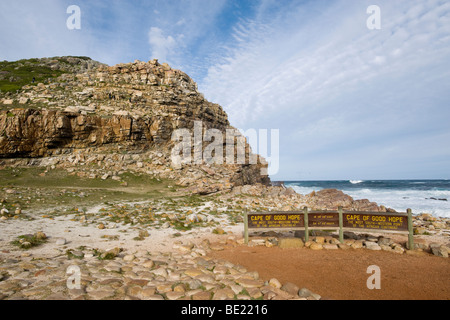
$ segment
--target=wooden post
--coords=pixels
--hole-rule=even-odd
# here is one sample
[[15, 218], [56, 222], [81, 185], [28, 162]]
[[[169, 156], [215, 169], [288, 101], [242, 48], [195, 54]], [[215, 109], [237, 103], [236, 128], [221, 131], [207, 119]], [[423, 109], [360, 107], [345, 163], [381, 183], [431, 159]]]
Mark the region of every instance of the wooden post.
[[309, 241], [309, 237], [308, 220], [308, 207], [304, 207], [304, 219], [305, 235], [305, 242]]
[[245, 244], [249, 245], [248, 244], [249, 240], [248, 229], [248, 215], [247, 211], [245, 211], [244, 216], [244, 236]]
[[343, 229], [343, 207], [341, 206], [340, 205], [338, 209], [339, 215], [339, 239], [340, 243], [344, 244]]
[[409, 233], [408, 238], [408, 242], [409, 250], [414, 250], [414, 246], [413, 229], [412, 212], [412, 210], [411, 209], [407, 209], [408, 217], [408, 229]]

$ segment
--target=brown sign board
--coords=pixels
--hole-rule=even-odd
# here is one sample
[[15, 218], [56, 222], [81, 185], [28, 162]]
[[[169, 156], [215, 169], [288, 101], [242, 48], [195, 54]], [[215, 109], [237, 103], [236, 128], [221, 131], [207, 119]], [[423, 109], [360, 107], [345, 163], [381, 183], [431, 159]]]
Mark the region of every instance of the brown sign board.
[[[413, 228], [412, 219], [412, 212], [409, 208], [406, 213], [395, 213], [391, 214], [371, 212], [344, 212], [340, 207], [338, 211], [309, 211], [305, 207], [303, 212], [276, 212], [254, 213], [245, 213], [244, 229], [245, 239], [245, 243], [248, 243], [249, 229], [289, 229], [306, 230], [305, 235], [305, 241], [308, 241], [309, 234], [308, 229], [329, 229], [338, 229], [340, 242], [344, 243], [344, 237], [343, 233], [344, 229], [363, 230], [363, 229], [374, 230], [381, 232], [408, 233], [408, 248], [414, 248]], [[307, 225], [304, 224], [307, 220]]]
[[332, 227], [339, 228], [339, 214], [338, 212], [316, 213], [313, 212], [308, 215], [308, 227], [313, 229], [316, 228], [330, 228]]
[[403, 215], [402, 216], [398, 215], [375, 214], [353, 213], [343, 213], [343, 228], [368, 229], [384, 231], [408, 231], [408, 217]]
[[[352, 229], [367, 229], [385, 231], [408, 231], [408, 217], [404, 215], [400, 215], [368, 213], [352, 213], [343, 213], [343, 228]], [[256, 213], [248, 214], [248, 228], [255, 229], [282, 229], [305, 228], [305, 224], [304, 213], [298, 212], [279, 212], [275, 213]], [[314, 229], [327, 228], [339, 228], [339, 212], [310, 212], [308, 215], [308, 228]]]
[[273, 228], [282, 228], [280, 229], [289, 228], [289, 229], [296, 228], [304, 228], [304, 217], [303, 213], [296, 213], [292, 212], [288, 213], [283, 213], [260, 213], [248, 214], [248, 228], [258, 229]]

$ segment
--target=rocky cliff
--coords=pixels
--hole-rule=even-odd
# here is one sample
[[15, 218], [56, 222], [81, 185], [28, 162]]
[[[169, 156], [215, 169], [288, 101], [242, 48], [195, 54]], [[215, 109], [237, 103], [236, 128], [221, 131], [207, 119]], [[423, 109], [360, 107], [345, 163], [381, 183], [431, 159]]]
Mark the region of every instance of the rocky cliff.
[[[34, 164], [77, 169], [81, 175], [111, 177], [124, 170], [132, 170], [178, 181], [180, 185], [189, 186], [194, 193], [206, 194], [229, 189], [235, 186], [260, 183], [269, 185], [270, 181], [264, 169], [268, 167], [263, 158], [258, 157], [258, 163], [249, 163], [251, 152], [249, 145], [245, 145], [247, 161], [243, 164], [226, 163], [221, 165], [202, 163], [174, 164], [170, 157], [174, 146], [172, 135], [176, 129], [186, 129], [193, 133], [195, 123], [201, 123], [202, 134], [209, 129], [217, 129], [222, 133], [226, 142], [226, 130], [234, 130], [221, 106], [207, 101], [199, 91], [194, 81], [184, 73], [156, 60], [145, 62], [137, 61], [110, 67], [83, 57], [59, 57], [20, 61], [2, 71], [3, 85], [7, 78], [12, 85], [21, 85], [15, 92], [9, 84], [1, 86], [0, 101], [0, 160], [5, 164], [27, 165]], [[28, 69], [28, 73], [20, 72]]]

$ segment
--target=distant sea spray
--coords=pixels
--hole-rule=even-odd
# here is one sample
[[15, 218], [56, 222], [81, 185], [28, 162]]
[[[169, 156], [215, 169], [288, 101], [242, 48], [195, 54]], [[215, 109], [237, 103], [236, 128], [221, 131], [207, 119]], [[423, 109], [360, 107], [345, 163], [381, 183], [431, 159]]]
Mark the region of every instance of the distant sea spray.
[[437, 217], [450, 217], [450, 180], [345, 180], [338, 181], [285, 181], [285, 186], [293, 188], [297, 193], [306, 194], [324, 189], [338, 189], [351, 196], [355, 199], [366, 199], [396, 210], [400, 212], [405, 212], [408, 208], [412, 209], [414, 214], [429, 213]]

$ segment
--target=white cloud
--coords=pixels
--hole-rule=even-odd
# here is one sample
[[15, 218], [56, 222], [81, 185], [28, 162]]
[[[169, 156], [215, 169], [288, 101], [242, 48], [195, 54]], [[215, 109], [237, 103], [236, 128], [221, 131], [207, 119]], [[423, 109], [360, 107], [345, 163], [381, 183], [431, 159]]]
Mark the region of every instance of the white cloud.
[[[450, 79], [450, 42], [448, 38], [450, 7], [446, 1], [379, 1], [383, 21], [381, 30], [368, 30], [366, 26], [366, 8], [370, 3], [342, 0], [327, 6], [323, 5], [320, 11], [313, 5], [277, 12], [270, 21], [271, 12], [260, 12], [259, 18], [242, 23], [235, 28], [235, 44], [230, 44], [226, 56], [210, 68], [208, 76], [199, 86], [209, 100], [219, 103], [225, 108], [233, 125], [246, 128], [280, 128], [285, 141], [282, 150], [292, 158], [306, 156], [309, 149], [312, 156], [321, 150], [328, 150], [330, 154], [337, 148], [359, 150], [365, 143], [373, 148], [365, 147], [359, 161], [365, 161], [379, 146], [380, 140], [389, 145], [389, 139], [410, 132], [415, 125], [419, 127], [425, 122], [443, 130], [447, 127], [433, 112], [450, 115], [444, 103], [450, 103], [450, 98], [445, 89]], [[304, 16], [304, 11], [320, 13], [312, 17]], [[312, 163], [318, 159], [311, 158], [310, 165], [317, 169]], [[350, 165], [345, 170], [352, 171]]]
[[[66, 1], [40, 0], [22, 0], [20, 1], [0, 1], [0, 28], [8, 32], [0, 32], [0, 59], [14, 60], [28, 58], [73, 55], [88, 56], [104, 63], [113, 64], [127, 61], [130, 52], [135, 55], [140, 50], [130, 50], [130, 43], [134, 40], [130, 35], [136, 36], [136, 30], [133, 23], [140, 12], [133, 11], [126, 2], [116, 2], [115, 4], [98, 2], [81, 2], [77, 3], [81, 10], [81, 30], [68, 30], [66, 22], [70, 16], [67, 12], [67, 8], [73, 3]], [[145, 41], [147, 51], [149, 42]]]
[[[152, 53], [151, 52], [152, 58], [159, 59], [164, 62], [168, 61], [168, 56], [170, 56], [178, 46], [177, 41], [171, 36], [165, 36], [163, 32], [164, 31], [157, 27], [152, 27], [149, 32], [148, 37], [149, 35], [149, 43], [151, 47]], [[181, 37], [183, 36], [178, 36]]]
[[84, 29], [78, 30], [69, 30], [65, 22], [70, 15], [66, 13], [68, 5], [65, 5], [60, 2], [42, 0], [40, 1], [2, 1], [0, 4], [0, 28], [4, 31], [0, 33], [0, 59], [16, 60], [21, 58], [44, 57], [50, 54], [55, 55], [78, 55], [86, 51], [87, 47], [87, 43], [90, 39]]
[[147, 28], [149, 49], [152, 56], [168, 63], [173, 67], [182, 70], [197, 79], [204, 73], [205, 66], [208, 64], [208, 55], [218, 48], [213, 47], [216, 45], [217, 20], [227, 4], [227, 0], [200, 0], [178, 1], [175, 2], [162, 0], [153, 0], [152, 6], [157, 7], [159, 14], [149, 21], [151, 25]]
[[181, 19], [178, 21], [177, 20], [176, 26], [182, 26], [186, 24], [186, 20], [183, 18]]
[[[254, 128], [280, 129], [282, 160], [280, 173], [286, 178], [302, 178], [288, 176], [287, 169], [294, 173], [301, 157], [302, 170], [313, 174], [338, 171], [343, 175], [357, 167], [368, 169], [363, 163], [374, 164], [374, 153], [378, 161], [385, 161], [389, 152], [406, 153], [415, 148], [437, 157], [448, 144], [448, 135], [450, 71], [450, 2], [443, 0], [378, 0], [376, 4], [381, 8], [382, 30], [368, 30], [366, 8], [373, 3], [368, 0], [294, 1], [258, 0], [245, 3], [220, 0], [200, 0], [184, 1], [182, 6], [171, 1], [157, 0], [137, 4], [122, 1], [106, 2], [81, 2], [82, 30], [71, 31], [66, 28], [67, 3], [47, 0], [0, 1], [0, 28], [8, 31], [0, 33], [0, 60], [62, 55], [85, 55], [110, 64], [154, 57], [186, 72], [198, 82], [200, 89], [210, 101], [221, 104], [228, 113], [232, 125], [243, 129]], [[347, 153], [354, 157], [349, 165], [328, 159]], [[400, 165], [389, 171], [401, 170]]]
[[373, 63], [374, 63], [378, 65], [382, 65], [386, 63], [386, 57], [384, 56], [376, 56], [374, 60], [373, 59]]

